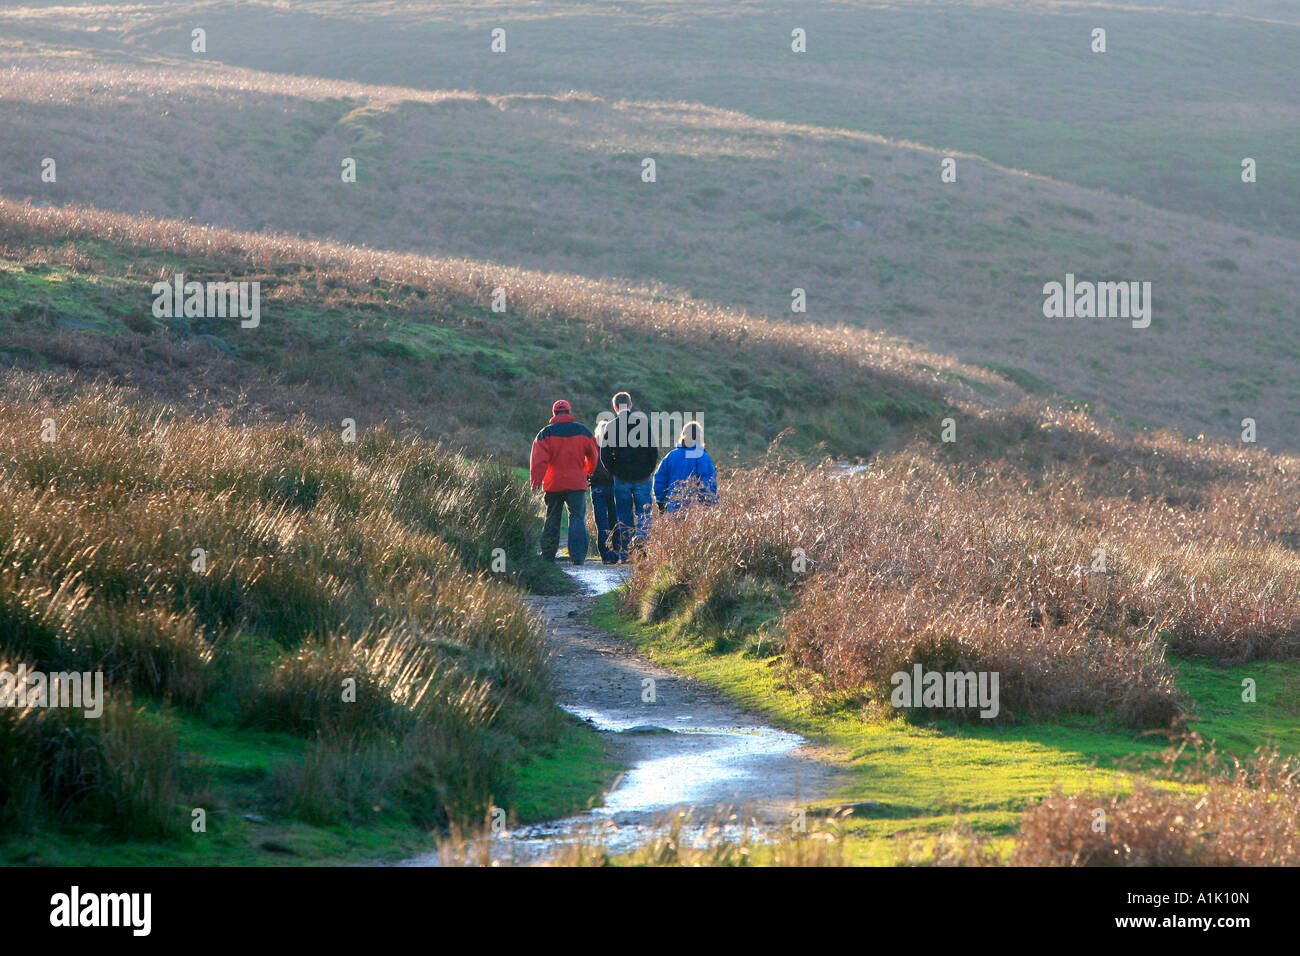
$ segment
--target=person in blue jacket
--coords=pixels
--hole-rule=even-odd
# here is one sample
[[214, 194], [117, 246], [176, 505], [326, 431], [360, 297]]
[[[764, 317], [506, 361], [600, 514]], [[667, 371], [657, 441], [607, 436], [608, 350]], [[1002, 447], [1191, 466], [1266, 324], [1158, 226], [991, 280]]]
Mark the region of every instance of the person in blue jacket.
[[704, 446], [702, 427], [698, 421], [690, 421], [683, 427], [679, 443], [660, 463], [654, 477], [654, 494], [660, 511], [672, 513], [695, 501], [714, 503], [717, 499], [717, 479], [715, 467]]

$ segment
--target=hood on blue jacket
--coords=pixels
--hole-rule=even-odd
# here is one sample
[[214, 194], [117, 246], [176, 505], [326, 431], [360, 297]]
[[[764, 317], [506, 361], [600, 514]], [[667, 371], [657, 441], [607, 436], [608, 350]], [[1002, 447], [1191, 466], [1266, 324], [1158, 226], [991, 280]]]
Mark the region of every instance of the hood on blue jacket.
[[[679, 444], [660, 463], [654, 477], [654, 494], [657, 501], [664, 504], [668, 512], [673, 512], [694, 500], [713, 502], [717, 499], [717, 479], [715, 467], [709, 455], [701, 444], [689, 449], [683, 444]], [[685, 496], [685, 490], [693, 478], [699, 479], [699, 488], [694, 496]]]

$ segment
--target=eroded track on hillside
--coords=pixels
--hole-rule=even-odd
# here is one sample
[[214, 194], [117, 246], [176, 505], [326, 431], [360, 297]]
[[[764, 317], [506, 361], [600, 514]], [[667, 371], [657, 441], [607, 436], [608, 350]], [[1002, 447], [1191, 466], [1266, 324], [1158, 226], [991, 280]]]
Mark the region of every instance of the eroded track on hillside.
[[[573, 594], [530, 597], [530, 604], [545, 622], [559, 706], [587, 722], [606, 738], [611, 758], [627, 768], [606, 793], [601, 805], [562, 820], [508, 828], [492, 838], [491, 859], [503, 862], [535, 862], [574, 839], [601, 845], [613, 852], [630, 849], [659, 833], [679, 810], [689, 810], [689, 833], [700, 838], [710, 828], [720, 828], [727, 836], [737, 836], [751, 822], [765, 829], [791, 826], [793, 809], [828, 796], [836, 770], [815, 757], [809, 744], [798, 735], [772, 728], [699, 682], [650, 662], [626, 641], [590, 623], [585, 617], [597, 597], [624, 583], [626, 568], [589, 565], [582, 568], [565, 567], [581, 588]], [[438, 865], [436, 853], [405, 861], [409, 865]]]

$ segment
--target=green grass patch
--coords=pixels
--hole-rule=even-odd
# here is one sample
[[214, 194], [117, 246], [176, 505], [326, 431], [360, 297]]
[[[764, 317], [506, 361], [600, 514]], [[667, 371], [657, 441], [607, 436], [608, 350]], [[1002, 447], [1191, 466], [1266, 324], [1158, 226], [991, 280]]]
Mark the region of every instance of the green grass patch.
[[537, 749], [519, 769], [509, 808], [518, 823], [525, 824], [567, 816], [591, 808], [622, 768], [608, 760], [605, 747], [599, 734], [574, 718], [566, 722], [554, 743]]
[[[167, 843], [113, 840], [63, 828], [43, 828], [38, 835], [9, 831], [0, 840], [0, 864], [51, 866], [177, 866], [340, 865], [402, 859], [435, 849], [435, 835], [397, 809], [373, 815], [367, 820], [336, 825], [315, 825], [275, 813], [266, 788], [278, 766], [304, 758], [308, 742], [288, 734], [214, 725], [191, 716], [168, 711], [166, 718], [176, 731], [183, 781], [196, 796], [193, 807], [176, 807], [174, 812], [187, 818], [183, 833]], [[566, 720], [556, 739], [538, 747], [519, 768], [509, 792], [500, 799], [511, 819], [523, 824], [564, 817], [594, 805], [619, 768], [608, 761], [600, 735], [575, 720]], [[192, 810], [204, 809], [206, 832], [194, 832]]]
[[[754, 656], [752, 641], [743, 647], [684, 636], [674, 623], [646, 625], [619, 612], [616, 593], [601, 597], [590, 615], [593, 622], [626, 638], [653, 661], [701, 680], [776, 726], [805, 735], [828, 761], [845, 771], [840, 787], [819, 808], [868, 803], [849, 818], [846, 851], [852, 862], [870, 864], [898, 862], [912, 842], [949, 830], [959, 818], [980, 833], [1010, 835], [1027, 805], [1059, 788], [1067, 792], [1128, 793], [1133, 773], [1149, 766], [1169, 743], [1168, 734], [1133, 731], [1086, 716], [1023, 725], [985, 727], [942, 720], [912, 722], [875, 716], [831, 699], [820, 701], [791, 689], [783, 679], [780, 658]], [[1267, 741], [1293, 752], [1300, 751], [1300, 720], [1296, 689], [1300, 686], [1300, 662], [1267, 662], [1223, 668], [1201, 661], [1177, 660], [1181, 686], [1197, 701], [1189, 728], [1231, 753], [1245, 756]], [[1258, 703], [1241, 703], [1242, 677], [1257, 680]]]

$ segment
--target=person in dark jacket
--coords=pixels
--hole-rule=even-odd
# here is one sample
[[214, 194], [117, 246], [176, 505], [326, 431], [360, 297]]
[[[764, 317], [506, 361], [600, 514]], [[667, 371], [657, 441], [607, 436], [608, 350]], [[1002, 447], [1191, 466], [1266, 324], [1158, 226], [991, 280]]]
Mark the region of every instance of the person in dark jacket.
[[657, 469], [654, 480], [654, 494], [660, 510], [670, 514], [696, 501], [711, 503], [717, 501], [717, 479], [715, 467], [704, 446], [700, 422], [691, 421], [684, 426], [678, 446], [665, 456]]
[[621, 562], [627, 562], [631, 543], [648, 535], [652, 508], [651, 478], [659, 457], [659, 449], [655, 443], [649, 416], [642, 412], [633, 411], [629, 392], [621, 391], [614, 395], [612, 402], [616, 417], [608, 421], [600, 453], [601, 461], [613, 477], [613, 488], [618, 521], [615, 536], [615, 549]]
[[569, 519], [568, 536], [569, 557], [573, 564], [582, 565], [585, 561], [588, 545], [585, 515], [585, 504], [588, 476], [594, 472], [599, 461], [600, 453], [591, 431], [573, 418], [568, 401], [559, 400], [554, 403], [550, 422], [536, 435], [529, 458], [532, 490], [544, 490], [546, 516], [540, 544], [542, 557], [554, 561], [558, 550], [560, 525], [564, 508], [568, 508]]
[[[613, 537], [617, 521], [617, 516], [613, 486], [613, 477], [605, 467], [603, 463], [598, 461], [596, 469], [588, 479], [593, 512], [597, 533], [597, 543], [603, 564], [616, 564], [620, 560]], [[593, 432], [596, 442], [600, 447], [608, 421], [601, 421]]]

